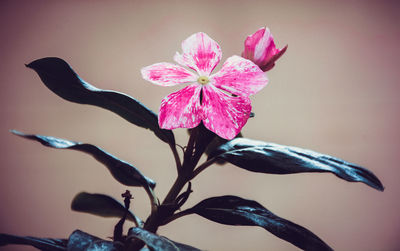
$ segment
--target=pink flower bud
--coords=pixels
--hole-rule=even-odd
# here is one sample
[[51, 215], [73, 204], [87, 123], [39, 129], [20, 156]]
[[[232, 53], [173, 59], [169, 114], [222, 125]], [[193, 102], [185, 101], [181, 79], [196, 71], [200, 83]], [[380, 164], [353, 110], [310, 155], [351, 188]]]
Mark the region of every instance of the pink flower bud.
[[275, 61], [281, 57], [287, 49], [287, 45], [281, 49], [277, 49], [274, 42], [273, 37], [268, 28], [261, 28], [253, 34], [247, 37], [244, 44], [245, 46], [244, 50], [241, 56], [252, 61], [262, 69], [265, 72], [273, 68], [275, 64]]

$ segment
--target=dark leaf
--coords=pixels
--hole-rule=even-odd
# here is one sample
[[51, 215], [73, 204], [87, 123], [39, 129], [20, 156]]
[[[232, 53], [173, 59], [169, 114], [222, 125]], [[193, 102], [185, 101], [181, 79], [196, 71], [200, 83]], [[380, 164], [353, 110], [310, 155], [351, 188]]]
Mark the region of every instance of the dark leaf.
[[179, 251], [201, 251], [200, 249], [190, 246], [186, 244], [181, 243], [173, 241], [165, 237], [163, 238], [167, 239], [173, 243], [174, 245], [178, 247]]
[[[77, 194], [73, 200], [71, 204], [71, 209], [75, 211], [88, 213], [91, 214], [103, 217], [113, 217], [122, 218], [125, 213], [125, 207], [115, 199], [109, 196], [101, 194], [92, 194], [84, 192], [80, 192], [82, 193]], [[130, 210], [126, 218], [131, 221], [141, 223], [141, 220], [135, 216]]]
[[101, 239], [97, 237], [91, 235], [79, 230], [75, 230], [70, 236], [68, 241], [67, 250], [70, 251], [79, 251], [86, 250], [93, 242], [97, 241], [101, 241]]
[[94, 145], [71, 141], [63, 139], [48, 136], [25, 134], [15, 130], [10, 131], [17, 135], [22, 137], [40, 142], [42, 145], [58, 149], [70, 149], [79, 151], [87, 153], [91, 155], [100, 162], [105, 165], [115, 179], [121, 183], [128, 186], [146, 186], [148, 185], [153, 188], [155, 187], [155, 182], [148, 178], [143, 175], [137, 168], [130, 164], [124, 161], [117, 158]]
[[169, 130], [160, 129], [158, 123], [157, 115], [135, 99], [125, 94], [113, 91], [99, 89], [82, 80], [65, 61], [59, 58], [53, 57], [49, 57], [36, 60], [26, 66], [36, 71], [43, 82], [49, 89], [62, 98], [75, 103], [92, 105], [104, 108], [119, 115], [128, 121], [138, 126], [150, 129], [162, 140], [173, 145], [175, 144], [173, 133]]
[[370, 171], [362, 167], [331, 156], [296, 147], [287, 146], [242, 138], [236, 138], [222, 145], [209, 155], [209, 159], [213, 157], [227, 161], [241, 168], [251, 171], [256, 172], [276, 174], [286, 174], [306, 172], [330, 172], [347, 181], [354, 182], [362, 182], [378, 190], [383, 191], [384, 187], [376, 176]]
[[67, 240], [63, 239], [54, 239], [46, 238], [28, 237], [30, 236], [24, 237], [6, 234], [0, 234], [0, 246], [11, 245], [9, 244], [25, 245], [29, 245], [34, 247], [40, 250], [47, 251], [66, 251], [67, 249]]
[[330, 247], [314, 234], [305, 228], [275, 215], [271, 212], [255, 201], [247, 200], [234, 196], [222, 196], [220, 197], [213, 197], [202, 201], [188, 211], [195, 213], [212, 221], [228, 225], [253, 226], [260, 226], [278, 237], [287, 241], [304, 250], [313, 250], [317, 251], [332, 250]]
[[105, 241], [103, 240], [101, 241], [96, 241], [91, 244], [85, 251], [116, 251], [121, 250], [122, 244], [121, 242], [119, 246], [117, 243], [109, 241]]
[[103, 240], [97, 237], [91, 235], [79, 230], [75, 230], [70, 236], [69, 238], [67, 247], [67, 251], [117, 251], [119, 246], [123, 244], [114, 243], [109, 241], [107, 241]]
[[[208, 156], [212, 153], [222, 145], [228, 142], [228, 140], [220, 137], [218, 136], [216, 136], [207, 147], [205, 151], [205, 152]], [[226, 161], [222, 159], [218, 159], [215, 163], [223, 165], [222, 164], [226, 163]], [[239, 138], [243, 137], [241, 132], [234, 138]]]
[[195, 248], [188, 245], [172, 241], [165, 237], [159, 236], [144, 229], [136, 227], [137, 228], [131, 228], [128, 233], [128, 238], [132, 237], [140, 240], [144, 242], [151, 250], [156, 251], [200, 251], [200, 249]]
[[[219, 147], [229, 141], [225, 139], [218, 136], [216, 136], [207, 147], [205, 151], [206, 155], [208, 155], [208, 156], [212, 153]], [[222, 159], [220, 159], [215, 163], [222, 164], [226, 163], [226, 161]]]

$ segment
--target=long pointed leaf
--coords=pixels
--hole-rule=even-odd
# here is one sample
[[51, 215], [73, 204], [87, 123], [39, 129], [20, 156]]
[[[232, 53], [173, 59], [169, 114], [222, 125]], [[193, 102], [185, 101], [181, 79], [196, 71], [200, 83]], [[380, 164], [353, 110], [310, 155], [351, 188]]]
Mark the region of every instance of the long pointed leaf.
[[80, 230], [75, 230], [70, 236], [68, 240], [67, 249], [69, 251], [82, 251], [87, 249], [92, 243], [96, 241], [100, 241], [101, 239], [95, 236], [93, 236], [84, 232]]
[[[205, 153], [208, 157], [211, 154], [222, 145], [228, 142], [229, 140], [222, 138], [218, 136], [216, 136], [210, 143], [207, 147], [205, 151]], [[222, 159], [220, 159], [216, 161], [216, 163], [221, 165], [227, 162]], [[243, 137], [242, 132], [241, 132], [234, 138], [239, 138]]]
[[46, 146], [58, 149], [68, 149], [75, 150], [87, 153], [91, 155], [100, 162], [105, 165], [115, 179], [121, 183], [128, 186], [149, 186], [154, 188], [155, 182], [148, 178], [143, 175], [137, 168], [130, 164], [124, 161], [117, 158], [94, 145], [71, 141], [63, 139], [47, 136], [29, 134], [25, 134], [15, 130], [10, 131], [19, 136], [29, 139], [37, 141]]
[[122, 244], [120, 245], [117, 244], [117, 243], [109, 241], [107, 241], [101, 240], [103, 241], [98, 241], [94, 242], [86, 249], [83, 251], [118, 251], [122, 250], [120, 248]]
[[338, 177], [351, 182], [362, 182], [378, 190], [383, 191], [384, 187], [378, 178], [370, 171], [362, 167], [331, 156], [296, 147], [288, 146], [242, 138], [236, 138], [222, 145], [209, 155], [209, 159], [214, 158], [225, 160], [241, 168], [251, 171], [256, 172], [276, 174], [286, 174], [308, 172], [330, 172], [334, 174]]
[[188, 245], [172, 241], [165, 237], [161, 236], [159, 236], [146, 230], [145, 229], [136, 227], [137, 228], [131, 228], [128, 233], [128, 238], [133, 237], [139, 239], [145, 243], [151, 250], [156, 251], [200, 251], [200, 249], [195, 248]]
[[109, 241], [106, 241], [79, 230], [76, 230], [70, 235], [67, 246], [67, 251], [115, 251], [119, 250], [120, 244]]
[[222, 196], [220, 197], [213, 197], [202, 201], [192, 208], [188, 210], [212, 221], [228, 225], [253, 226], [260, 226], [278, 237], [289, 242], [303, 250], [318, 251], [333, 250], [318, 237], [310, 231], [305, 228], [287, 220], [279, 217], [274, 214], [255, 201], [243, 199], [235, 196]]
[[[81, 192], [75, 196], [71, 204], [71, 209], [75, 211], [88, 213], [91, 214], [103, 217], [113, 217], [122, 218], [125, 213], [125, 207], [115, 199], [109, 196], [101, 194], [92, 194], [85, 192]], [[127, 219], [131, 221], [139, 223], [141, 226], [141, 220], [132, 213], [133, 212], [128, 211]]]
[[109, 90], [104, 90], [96, 88], [83, 80], [74, 71], [64, 60], [54, 57], [49, 57], [36, 60], [26, 65], [29, 68], [35, 70], [43, 82], [49, 89], [62, 98], [75, 103], [92, 105], [104, 108], [117, 114], [128, 121], [138, 126], [152, 130], [161, 140], [170, 144], [175, 144], [173, 132], [169, 130], [160, 129], [158, 123], [157, 115], [135, 99], [125, 94]]
[[40, 238], [26, 236], [24, 237], [6, 234], [0, 234], [0, 246], [11, 245], [9, 244], [25, 245], [29, 245], [41, 250], [46, 251], [65, 251], [67, 250], [66, 245], [67, 247], [67, 240], [63, 239]]

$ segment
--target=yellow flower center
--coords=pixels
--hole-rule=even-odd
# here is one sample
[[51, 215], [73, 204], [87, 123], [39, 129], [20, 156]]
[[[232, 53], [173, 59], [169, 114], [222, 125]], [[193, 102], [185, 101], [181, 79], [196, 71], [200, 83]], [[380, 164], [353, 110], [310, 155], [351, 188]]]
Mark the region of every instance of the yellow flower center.
[[197, 82], [203, 85], [207, 84], [208, 82], [209, 84], [209, 78], [206, 76], [200, 76], [197, 80]]

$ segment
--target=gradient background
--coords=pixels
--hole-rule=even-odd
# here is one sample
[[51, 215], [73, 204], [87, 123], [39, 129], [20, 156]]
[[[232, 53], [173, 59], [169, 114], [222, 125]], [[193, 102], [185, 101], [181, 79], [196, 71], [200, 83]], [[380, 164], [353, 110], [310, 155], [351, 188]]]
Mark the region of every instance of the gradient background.
[[[95, 107], [73, 104], [61, 99], [49, 91], [34, 72], [24, 67], [24, 63], [48, 56], [62, 57], [87, 81], [100, 88], [117, 90], [129, 94], [157, 112], [162, 97], [179, 88], [162, 88], [144, 81], [140, 74], [140, 68], [157, 62], [171, 62], [175, 51], [180, 51], [180, 42], [197, 31], [206, 32], [222, 46], [223, 60], [232, 55], [241, 53], [245, 37], [265, 25], [270, 28], [279, 47], [289, 44], [288, 51], [269, 74], [270, 84], [252, 99], [255, 115], [242, 130], [246, 137], [316, 150], [362, 165], [374, 172], [386, 186], [383, 194], [361, 183], [348, 183], [330, 174], [269, 175], [249, 172], [230, 165], [210, 167], [193, 182], [194, 191], [186, 206], [190, 206], [207, 197], [231, 194], [256, 200], [276, 214], [306, 227], [319, 236], [336, 250], [400, 250], [399, 151], [400, 147], [399, 90], [400, 29], [399, 5], [394, 1], [282, 1], [275, 3], [264, 1], [132, 1], [128, 2], [100, 1], [0, 1], [0, 54], [1, 58], [0, 77], [0, 138], [1, 142], [0, 169], [0, 232], [47, 237], [66, 237], [76, 228], [104, 238], [110, 236], [117, 219], [106, 219], [70, 211], [70, 200], [80, 191], [105, 193], [117, 197], [127, 188], [115, 181], [104, 167], [89, 156], [78, 152], [51, 149], [9, 134], [9, 129], [54, 136], [95, 144], [136, 166], [158, 183], [156, 192], [162, 199], [175, 178], [174, 162], [167, 145], [162, 143], [149, 131], [136, 127], [110, 112]], [[182, 218], [160, 229], [159, 233], [175, 240], [208, 250], [297, 250], [293, 246], [256, 227], [237, 227], [220, 225], [195, 215]], [[133, 210], [144, 219], [149, 209], [148, 200], [142, 188], [131, 188], [134, 195]], [[185, 145], [187, 138], [185, 130], [180, 129], [175, 132], [178, 143]], [[0, 250], [33, 250], [28, 247], [8, 246]]]

